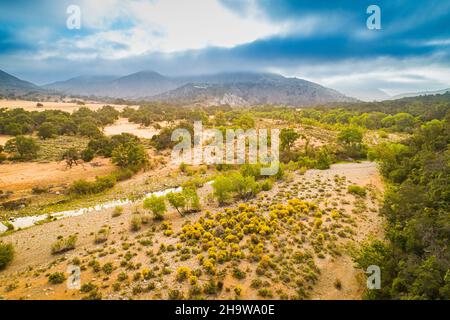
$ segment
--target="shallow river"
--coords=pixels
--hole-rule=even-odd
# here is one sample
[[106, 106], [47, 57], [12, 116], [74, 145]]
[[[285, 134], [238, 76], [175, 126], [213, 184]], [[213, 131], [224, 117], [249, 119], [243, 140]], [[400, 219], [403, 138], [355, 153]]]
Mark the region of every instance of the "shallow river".
[[[30, 227], [34, 225], [39, 222], [49, 219], [61, 219], [69, 217], [79, 216], [91, 212], [97, 212], [101, 211], [105, 209], [113, 208], [117, 206], [122, 206], [131, 204], [142, 200], [137, 200], [133, 201], [128, 199], [118, 199], [120, 200], [115, 200], [96, 205], [97, 206], [78, 209], [70, 210], [48, 214], [15, 218], [10, 219], [9, 221], [14, 227], [14, 229], [21, 229]], [[144, 198], [149, 197], [152, 195], [161, 196], [165, 195], [171, 192], [179, 192], [183, 190], [180, 186], [176, 188], [170, 188], [163, 190], [149, 193], [145, 194]], [[0, 221], [0, 233], [7, 231], [7, 227], [2, 223]]]

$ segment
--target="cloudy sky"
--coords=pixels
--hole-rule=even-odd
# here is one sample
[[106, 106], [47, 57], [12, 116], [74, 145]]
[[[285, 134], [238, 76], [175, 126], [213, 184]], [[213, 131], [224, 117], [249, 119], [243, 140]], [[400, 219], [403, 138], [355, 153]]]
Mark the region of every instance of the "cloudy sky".
[[[10, 1], [0, 0], [0, 69], [26, 80], [42, 84], [81, 75], [123, 75], [143, 70], [152, 70], [168, 75], [186, 75], [224, 71], [268, 71], [310, 80], [359, 98], [371, 99], [407, 92], [444, 89], [450, 87], [450, 0], [413, 1], [409, 0], [315, 0], [311, 1], [297, 0], [95, 0], [18, 0]], [[369, 30], [366, 25], [367, 7], [376, 3], [381, 9], [381, 30]], [[78, 5], [81, 10], [81, 28], [71, 30], [65, 25], [69, 16], [66, 11], [70, 5]]]

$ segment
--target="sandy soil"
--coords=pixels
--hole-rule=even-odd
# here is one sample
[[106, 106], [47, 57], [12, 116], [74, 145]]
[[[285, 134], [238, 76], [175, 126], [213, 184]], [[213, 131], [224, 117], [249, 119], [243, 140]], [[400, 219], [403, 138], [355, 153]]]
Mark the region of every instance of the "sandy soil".
[[108, 136], [117, 135], [123, 133], [128, 133], [133, 134], [141, 138], [151, 139], [154, 135], [158, 134], [159, 130], [157, 130], [152, 126], [146, 127], [142, 127], [138, 124], [133, 123], [127, 121], [129, 120], [125, 118], [121, 118], [112, 125], [110, 125], [104, 128], [104, 133]]
[[[6, 107], [11, 109], [14, 108], [22, 108], [28, 111], [58, 110], [69, 112], [73, 112], [81, 107], [87, 107], [93, 110], [99, 109], [108, 103], [100, 103], [88, 102], [84, 105], [79, 105], [75, 103], [69, 102], [39, 102], [43, 104], [43, 107], [37, 107], [37, 101], [13, 100], [0, 100], [0, 108]], [[120, 111], [127, 106], [125, 105], [108, 104]]]
[[[334, 300], [332, 299], [349, 300], [361, 299], [364, 289], [363, 272], [355, 267], [351, 258], [348, 254], [337, 258], [328, 257], [323, 260], [319, 260], [318, 264], [321, 270], [321, 275], [313, 290], [312, 299]], [[339, 164], [333, 165], [331, 169], [323, 171], [313, 170], [308, 171], [305, 175], [312, 178], [318, 174], [324, 177], [332, 178], [336, 174], [345, 176], [352, 184], [363, 186], [372, 186], [379, 197], [384, 190], [381, 178], [374, 163], [363, 162], [359, 164]], [[373, 235], [378, 238], [383, 238], [383, 222], [377, 211], [367, 210], [357, 215], [352, 215], [356, 218], [357, 224], [357, 228], [351, 243], [356, 244], [366, 239], [369, 235]], [[368, 200], [370, 208], [377, 208], [379, 204], [376, 198]], [[334, 285], [337, 279], [342, 282], [342, 287], [339, 291]], [[353, 200], [353, 196], [347, 195], [345, 200]]]
[[51, 184], [67, 184], [81, 178], [93, 178], [97, 176], [108, 174], [114, 170], [114, 166], [110, 163], [109, 159], [97, 158], [90, 163], [86, 164], [80, 164], [69, 169], [64, 162], [37, 163], [33, 162], [2, 164], [0, 166], [0, 190], [17, 191], [21, 191], [28, 190], [36, 186], [47, 186]]
[[15, 137], [11, 136], [5, 135], [0, 135], [0, 145], [5, 145], [6, 142], [11, 139]]

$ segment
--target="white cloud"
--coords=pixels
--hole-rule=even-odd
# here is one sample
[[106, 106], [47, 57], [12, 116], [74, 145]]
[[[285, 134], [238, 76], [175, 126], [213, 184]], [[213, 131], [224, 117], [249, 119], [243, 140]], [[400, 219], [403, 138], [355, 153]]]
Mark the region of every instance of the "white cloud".
[[303, 62], [297, 66], [291, 66], [287, 68], [273, 68], [268, 70], [288, 76], [293, 76], [309, 80], [340, 91], [345, 94], [364, 100], [381, 100], [398, 94], [428, 90], [438, 90], [450, 87], [450, 68], [441, 62], [434, 62], [439, 60], [437, 54], [426, 58], [399, 59], [383, 57], [371, 60], [357, 60], [335, 61], [328, 63], [324, 62], [320, 64]]
[[[226, 8], [216, 0], [200, 0], [190, 1], [168, 0], [158, 0], [150, 1], [140, 0], [127, 2], [115, 0], [86, 1], [81, 4], [83, 25], [94, 30], [90, 35], [77, 39], [74, 47], [79, 49], [98, 48], [99, 54], [105, 58], [116, 59], [153, 52], [160, 52], [167, 53], [195, 49], [199, 49], [211, 46], [230, 48], [240, 44], [251, 42], [258, 39], [282, 33], [288, 29], [287, 25], [271, 23], [263, 19], [254, 5], [245, 17], [236, 14]], [[109, 29], [119, 19], [131, 22], [134, 26], [127, 29], [113, 30]], [[114, 43], [125, 48], [117, 50], [111, 50], [110, 45]]]

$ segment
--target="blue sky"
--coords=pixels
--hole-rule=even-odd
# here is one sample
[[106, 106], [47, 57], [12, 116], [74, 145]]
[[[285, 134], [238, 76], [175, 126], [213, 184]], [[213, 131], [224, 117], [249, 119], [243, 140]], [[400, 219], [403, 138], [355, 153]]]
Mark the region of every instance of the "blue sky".
[[[154, 70], [167, 75], [192, 74], [242, 70], [274, 72], [306, 79], [337, 89], [349, 95], [367, 99], [378, 98], [405, 92], [442, 89], [450, 86], [450, 0], [407, 1], [403, 0], [337, 0], [333, 1], [319, 0], [140, 0], [126, 1], [114, 0], [8, 1], [0, 0], [0, 68], [24, 79], [41, 84], [81, 75], [97, 74], [122, 75], [142, 70]], [[70, 30], [66, 27], [67, 7], [73, 3], [81, 8], [81, 30]], [[377, 4], [381, 9], [381, 30], [370, 30], [366, 28], [367, 6]]]

